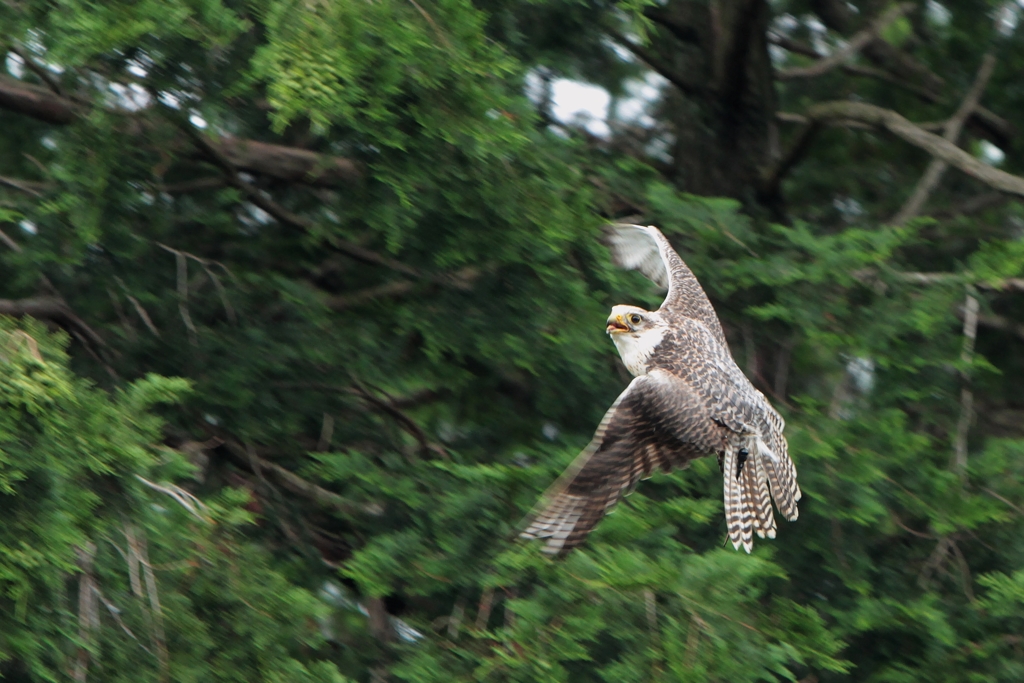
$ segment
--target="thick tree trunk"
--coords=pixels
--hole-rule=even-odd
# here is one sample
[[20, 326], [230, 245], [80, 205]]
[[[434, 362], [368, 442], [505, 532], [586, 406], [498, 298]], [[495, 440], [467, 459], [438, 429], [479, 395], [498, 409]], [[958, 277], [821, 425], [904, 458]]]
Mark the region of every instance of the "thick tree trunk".
[[669, 105], [677, 137], [673, 151], [675, 182], [680, 189], [699, 195], [730, 196], [749, 202], [755, 200], [762, 172], [771, 165], [776, 154], [774, 119], [776, 100], [766, 34], [770, 17], [770, 8], [765, 0], [712, 0], [707, 4], [674, 0], [668, 5], [648, 13], [658, 26], [652, 35], [651, 58], [658, 63], [651, 65], [670, 78], [680, 91]]

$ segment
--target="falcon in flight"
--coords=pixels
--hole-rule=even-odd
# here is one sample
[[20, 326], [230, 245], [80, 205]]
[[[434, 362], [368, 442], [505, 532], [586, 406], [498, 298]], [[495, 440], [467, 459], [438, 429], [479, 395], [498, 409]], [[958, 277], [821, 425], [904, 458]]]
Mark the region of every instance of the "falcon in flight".
[[581, 544], [610, 508], [656, 470], [669, 471], [687, 466], [693, 459], [717, 453], [724, 480], [724, 506], [729, 538], [736, 549], [751, 551], [753, 534], [774, 539], [776, 532], [771, 500], [787, 520], [796, 521], [801, 493], [783, 434], [784, 420], [759, 390], [755, 389], [733, 360], [718, 317], [697, 279], [657, 228], [614, 224], [607, 229], [607, 242], [616, 265], [639, 272], [669, 291], [659, 309], [655, 312], [628, 305], [613, 306], [606, 328], [633, 379], [607, 411], [590, 443], [550, 488], [527, 519], [521, 537], [545, 539], [544, 553], [562, 554]]

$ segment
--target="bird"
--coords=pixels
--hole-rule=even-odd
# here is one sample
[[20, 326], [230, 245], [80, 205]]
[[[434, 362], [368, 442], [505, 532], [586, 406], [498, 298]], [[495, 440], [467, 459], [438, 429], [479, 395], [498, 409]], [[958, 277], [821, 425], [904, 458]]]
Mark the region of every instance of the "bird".
[[785, 422], [762, 393], [755, 388], [734, 361], [719, 319], [698, 280], [657, 227], [613, 223], [605, 228], [605, 240], [615, 266], [639, 271], [668, 292], [656, 312], [629, 305], [613, 306], [605, 327], [632, 379], [603, 416], [590, 442], [542, 497], [520, 526], [522, 539], [544, 539], [543, 553], [562, 556], [585, 541], [588, 535], [618, 501], [655, 472], [686, 468], [695, 458], [716, 454], [723, 474], [724, 510], [729, 542], [750, 554], [755, 533], [761, 538], [775, 538], [777, 529], [771, 501], [788, 521], [796, 521], [801, 493], [784, 434]]

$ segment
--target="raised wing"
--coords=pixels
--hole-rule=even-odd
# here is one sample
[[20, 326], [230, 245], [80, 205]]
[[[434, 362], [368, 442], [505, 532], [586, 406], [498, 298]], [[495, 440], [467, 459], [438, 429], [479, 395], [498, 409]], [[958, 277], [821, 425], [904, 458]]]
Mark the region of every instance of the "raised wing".
[[692, 272], [674, 250], [669, 242], [656, 227], [625, 224], [612, 224], [605, 227], [605, 243], [609, 247], [614, 263], [622, 268], [639, 271], [658, 285], [669, 290], [659, 310], [671, 314], [675, 314], [697, 320], [703, 323], [728, 354], [728, 347], [720, 322], [705, 292]]
[[[544, 552], [550, 554], [564, 553], [581, 544], [610, 508], [634, 488], [639, 479], [648, 477], [656, 470], [668, 471], [684, 466], [692, 459], [706, 455], [721, 445], [722, 430], [700, 410], [699, 404], [683, 395], [687, 390], [682, 381], [676, 386], [666, 386], [659, 377], [644, 375], [633, 380], [605, 414], [591, 442], [541, 498], [534, 510], [527, 518], [521, 537], [547, 539]], [[679, 440], [662, 423], [662, 412], [667, 405], [689, 406], [676, 425], [691, 432], [693, 440]]]

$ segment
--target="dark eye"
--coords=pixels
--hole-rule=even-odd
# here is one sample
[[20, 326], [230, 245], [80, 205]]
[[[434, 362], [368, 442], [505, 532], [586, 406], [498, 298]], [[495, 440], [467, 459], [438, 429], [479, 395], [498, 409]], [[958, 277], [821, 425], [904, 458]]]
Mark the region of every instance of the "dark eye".
[[635, 325], [640, 323], [642, 321], [642, 317], [638, 314], [632, 314], [630, 317], [630, 322]]

